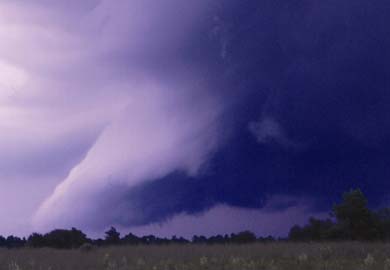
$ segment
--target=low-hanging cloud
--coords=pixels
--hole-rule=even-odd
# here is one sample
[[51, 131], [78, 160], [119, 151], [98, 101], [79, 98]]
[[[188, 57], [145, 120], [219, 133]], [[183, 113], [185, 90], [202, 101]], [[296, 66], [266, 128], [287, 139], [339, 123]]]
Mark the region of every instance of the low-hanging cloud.
[[[12, 2], [6, 1], [0, 4], [0, 38], [4, 41], [0, 46], [0, 68], [1, 74], [0, 115], [2, 132], [0, 139], [1, 155], [11, 155], [2, 173], [9, 179], [37, 179], [43, 175], [52, 178], [56, 187], [54, 192], [41, 194], [44, 201], [34, 215], [34, 228], [41, 229], [88, 224], [88, 217], [96, 213], [93, 201], [105, 199], [97, 196], [112, 185], [125, 185], [128, 189], [144, 181], [160, 178], [174, 171], [183, 171], [194, 176], [218, 144], [218, 120], [223, 110], [222, 104], [210, 89], [212, 82], [201, 75], [199, 68], [186, 59], [188, 43], [200, 16], [208, 12], [214, 6], [207, 0], [190, 3], [174, 0], [161, 2], [117, 0], [114, 5], [109, 1], [87, 1], [81, 4], [63, 1], [51, 2], [39, 1], [32, 3], [21, 0]], [[26, 170], [24, 175], [17, 173], [27, 159], [31, 168], [38, 166], [40, 172]], [[62, 160], [62, 164], [55, 164], [54, 160]], [[52, 166], [61, 167], [53, 171]]]
[[[138, 96], [134, 94], [134, 101], [127, 105], [119, 115], [103, 131], [92, 148], [88, 152], [84, 160], [73, 169], [67, 179], [58, 186], [53, 194], [41, 207], [36, 217], [38, 223], [43, 222], [54, 226], [77, 224], [85, 224], [85, 217], [95, 212], [94, 203], [97, 194], [113, 185], [123, 184], [128, 189], [146, 180], [151, 180], [160, 178], [175, 170], [182, 170], [194, 175], [210, 153], [217, 145], [216, 121], [218, 116], [218, 110], [215, 104], [191, 104], [176, 97], [165, 99], [170, 96], [168, 89], [158, 89], [156, 94], [149, 89], [144, 91]], [[80, 206], [75, 209], [75, 204]]]
[[[278, 196], [273, 197], [269, 201], [262, 209], [250, 209], [237, 207], [233, 207], [226, 205], [217, 205], [198, 215], [180, 214], [162, 224], [153, 224], [145, 226], [139, 226], [132, 228], [132, 232], [138, 235], [146, 235], [151, 232], [158, 236], [163, 237], [182, 236], [190, 239], [195, 235], [200, 235], [211, 236], [235, 233], [247, 230], [251, 231], [260, 236], [266, 236], [270, 235], [275, 236], [286, 237], [291, 227], [297, 224], [304, 225], [307, 221], [307, 216], [313, 216], [319, 218], [326, 218], [328, 215], [324, 212], [319, 212], [313, 211], [310, 206], [310, 201], [306, 201], [293, 198], [285, 198]], [[278, 209], [276, 204], [288, 200], [292, 205]]]

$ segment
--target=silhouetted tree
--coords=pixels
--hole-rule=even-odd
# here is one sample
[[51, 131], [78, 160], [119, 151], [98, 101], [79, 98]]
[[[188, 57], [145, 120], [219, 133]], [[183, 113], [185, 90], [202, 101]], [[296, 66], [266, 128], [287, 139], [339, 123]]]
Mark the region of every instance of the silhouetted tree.
[[296, 225], [291, 228], [289, 234], [289, 239], [295, 241], [320, 241], [330, 239], [332, 234], [332, 229], [335, 224], [329, 219], [321, 220], [311, 217], [309, 220], [308, 224], [302, 227]]
[[1, 236], [0, 237], [0, 247], [7, 247], [7, 242], [5, 237]]
[[147, 244], [148, 245], [156, 243], [157, 238], [153, 235], [146, 235], [148, 236], [143, 236], [141, 239], [143, 244]]
[[204, 236], [200, 236], [194, 235], [192, 239], [192, 243], [199, 244], [206, 244], [207, 242], [207, 238]]
[[70, 230], [58, 229], [54, 230], [43, 236], [45, 245], [49, 247], [58, 248], [63, 249], [78, 248], [83, 244], [89, 242], [89, 241], [85, 234], [81, 231], [74, 228]]
[[[162, 242], [160, 243], [167, 242], [165, 243], [180, 244], [188, 244], [186, 243], [190, 242], [182, 237], [178, 237], [174, 235], [171, 240], [166, 239], [160, 239], [160, 241], [162, 240]], [[169, 241], [164, 241], [167, 240]]]
[[27, 245], [30, 247], [38, 248], [43, 247], [47, 246], [46, 245], [45, 239], [43, 235], [38, 233], [34, 233], [30, 235], [27, 240]]
[[105, 243], [111, 245], [115, 244], [119, 244], [120, 242], [120, 233], [113, 227], [112, 227], [107, 231], [105, 233]]
[[373, 213], [368, 209], [367, 204], [367, 200], [363, 194], [359, 188], [343, 194], [343, 201], [339, 204], [333, 206], [333, 212], [341, 229], [344, 232], [343, 239], [362, 240], [371, 240], [376, 239], [380, 237], [380, 231], [375, 221]]
[[381, 239], [386, 240], [390, 240], [390, 208], [383, 208], [374, 213], [375, 219], [380, 229], [381, 237]]
[[272, 236], [270, 235], [266, 237], [260, 237], [256, 240], [259, 242], [264, 243], [273, 242], [277, 240]]
[[26, 239], [17, 237], [12, 235], [6, 238], [6, 247], [11, 248], [20, 248], [26, 245]]
[[121, 239], [122, 244], [123, 243], [129, 245], [138, 245], [142, 243], [141, 239], [135, 235], [131, 233], [130, 233], [126, 235]]
[[231, 236], [231, 240], [229, 240], [233, 243], [241, 244], [252, 243], [256, 241], [256, 237], [255, 234], [249, 231], [244, 231], [237, 234], [232, 234]]
[[298, 225], [295, 225], [290, 229], [289, 234], [289, 239], [295, 241], [299, 241], [306, 240], [303, 232], [303, 228]]
[[207, 239], [207, 243], [210, 244], [221, 244], [225, 243], [225, 239], [224, 236], [220, 235], [215, 235], [217, 236], [212, 236]]

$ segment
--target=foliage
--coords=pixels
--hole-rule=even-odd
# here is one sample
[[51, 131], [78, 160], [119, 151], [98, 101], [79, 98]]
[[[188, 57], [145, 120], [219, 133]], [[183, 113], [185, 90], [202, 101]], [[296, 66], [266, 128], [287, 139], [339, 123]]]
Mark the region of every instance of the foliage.
[[354, 240], [371, 240], [379, 238], [379, 229], [376, 225], [373, 213], [369, 209], [367, 206], [367, 200], [361, 190], [357, 189], [346, 193], [343, 196], [343, 202], [333, 207], [334, 214], [337, 219], [339, 226], [343, 227], [344, 234], [344, 238]]
[[390, 209], [384, 209], [374, 212], [369, 209], [367, 205], [367, 200], [361, 190], [355, 189], [343, 194], [343, 198], [342, 202], [333, 206], [332, 216], [335, 217], [335, 221], [330, 219], [322, 220], [318, 220], [314, 218], [310, 218], [309, 223], [302, 227], [296, 225], [290, 229], [289, 239], [297, 241], [306, 241], [343, 240], [360, 240], [364, 241], [371, 240], [386, 240], [390, 239]]
[[112, 227], [107, 231], [105, 233], [105, 242], [108, 244], [118, 244], [120, 241], [120, 233], [113, 227]]
[[42, 247], [63, 248], [68, 249], [73, 248], [77, 248], [89, 241], [85, 234], [81, 231], [74, 228], [70, 230], [64, 230], [60, 229], [54, 230], [44, 235], [39, 234], [35, 233], [28, 237], [27, 241], [27, 245], [31, 247]]

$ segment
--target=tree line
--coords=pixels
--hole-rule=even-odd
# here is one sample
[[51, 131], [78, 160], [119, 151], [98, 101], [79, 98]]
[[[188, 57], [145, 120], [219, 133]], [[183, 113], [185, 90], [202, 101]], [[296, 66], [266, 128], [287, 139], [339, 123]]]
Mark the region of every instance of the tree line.
[[47, 248], [70, 249], [79, 248], [83, 246], [106, 246], [129, 245], [157, 245], [180, 244], [225, 244], [229, 243], [234, 244], [241, 244], [250, 243], [258, 241], [274, 241], [275, 239], [270, 236], [266, 238], [257, 238], [253, 232], [245, 231], [236, 234], [224, 235], [219, 235], [210, 237], [200, 236], [195, 236], [190, 240], [180, 237], [162, 238], [150, 235], [139, 237], [131, 233], [128, 234], [121, 237], [119, 232], [112, 226], [108, 231], [105, 232], [105, 237], [102, 239], [91, 239], [87, 237], [85, 233], [75, 228], [69, 230], [61, 229], [57, 229], [45, 234], [34, 233], [26, 238], [21, 238], [14, 236], [8, 236], [7, 238], [0, 236], [0, 248], [19, 248], [23, 247], [38, 248], [49, 247]]
[[357, 189], [344, 193], [342, 202], [334, 205], [330, 217], [323, 220], [314, 218], [310, 218], [307, 224], [303, 226], [296, 225], [291, 228], [287, 238], [280, 238], [276, 239], [272, 236], [264, 237], [258, 237], [253, 233], [249, 231], [244, 231], [236, 234], [224, 235], [218, 235], [209, 237], [196, 235], [190, 240], [181, 237], [161, 238], [151, 235], [139, 237], [131, 233], [121, 237], [120, 233], [113, 227], [106, 231], [103, 239], [91, 239], [84, 233], [80, 230], [73, 228], [69, 230], [61, 229], [57, 229], [45, 234], [34, 233], [26, 238], [20, 238], [12, 235], [7, 237], [0, 236], [0, 247], [7, 248], [18, 248], [23, 247], [40, 248], [44, 247], [64, 249], [73, 249], [83, 247], [120, 245], [156, 245], [179, 244], [243, 244], [259, 242], [290, 241], [345, 241], [350, 240], [373, 241], [386, 241], [390, 240], [390, 208], [386, 208], [374, 211], [370, 210], [367, 205], [367, 200], [362, 192]]
[[368, 208], [367, 204], [367, 200], [361, 190], [357, 189], [343, 194], [343, 199], [341, 203], [334, 205], [329, 219], [322, 220], [314, 218], [310, 218], [308, 224], [303, 227], [296, 225], [290, 230], [288, 239], [295, 241], [328, 241], [326, 240], [339, 241], [353, 240], [364, 241], [390, 241], [390, 208], [384, 208], [373, 211]]

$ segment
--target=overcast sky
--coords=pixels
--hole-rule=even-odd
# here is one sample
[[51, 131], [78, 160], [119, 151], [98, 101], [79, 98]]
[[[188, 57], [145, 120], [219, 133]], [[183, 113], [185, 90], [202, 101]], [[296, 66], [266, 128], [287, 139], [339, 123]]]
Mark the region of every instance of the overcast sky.
[[390, 8], [386, 1], [286, 1], [278, 0], [244, 1], [217, 0], [184, 1], [127, 0], [49, 1], [5, 0], [0, 3], [0, 170], [0, 234], [26, 235], [34, 231], [44, 232], [56, 228], [78, 227], [93, 235], [98, 235], [111, 225], [141, 234], [180, 235], [226, 233], [249, 229], [259, 234], [285, 235], [291, 225], [304, 223], [309, 216], [324, 216], [345, 190], [360, 188], [366, 193], [372, 208], [389, 204], [390, 106], [389, 77], [390, 43], [388, 12]]

